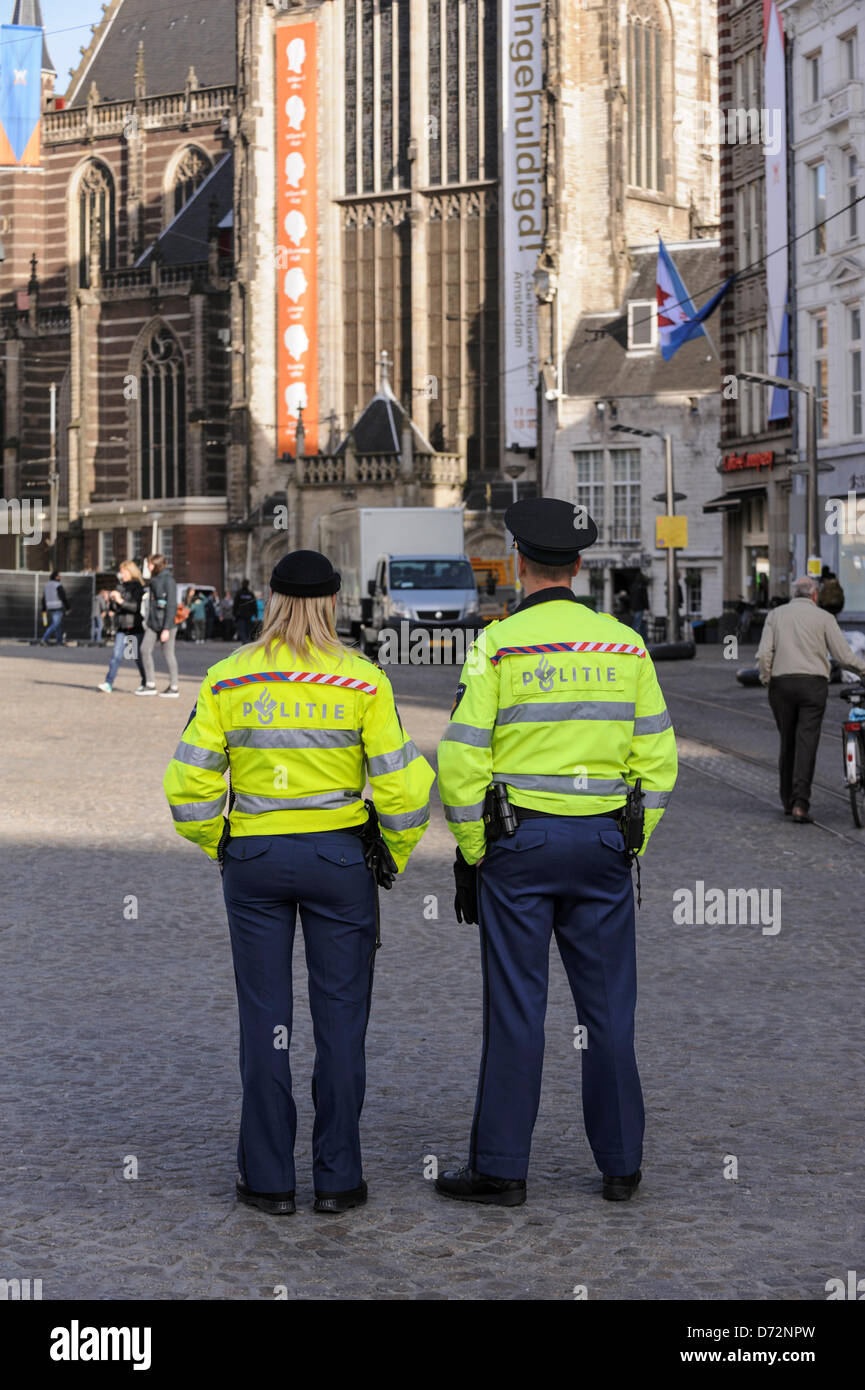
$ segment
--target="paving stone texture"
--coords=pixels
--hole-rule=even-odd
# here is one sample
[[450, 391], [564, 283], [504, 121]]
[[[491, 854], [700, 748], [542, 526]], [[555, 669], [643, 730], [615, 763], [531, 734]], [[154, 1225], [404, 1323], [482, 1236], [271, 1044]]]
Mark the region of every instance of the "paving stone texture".
[[[234, 984], [218, 870], [174, 833], [160, 782], [205, 670], [228, 650], [214, 643], [181, 648], [182, 700], [135, 699], [136, 669], [126, 664], [110, 698], [97, 692], [107, 654], [93, 649], [40, 652], [14, 643], [0, 646], [4, 802], [0, 842], [0, 970], [5, 1063], [0, 1074], [0, 1172], [3, 1188], [0, 1279], [41, 1278], [44, 1299], [272, 1299], [282, 1289], [290, 1298], [570, 1300], [583, 1289], [588, 1299], [824, 1300], [826, 1282], [862, 1265], [865, 832], [855, 832], [841, 785], [840, 703], [833, 687], [819, 762], [812, 828], [784, 821], [775, 794], [775, 733], [764, 691], [741, 689], [718, 648], [658, 669], [683, 746], [679, 790], [644, 862], [639, 951], [638, 1052], [648, 1111], [644, 1184], [631, 1204], [605, 1204], [582, 1127], [576, 1021], [561, 965], [553, 951], [544, 1083], [525, 1207], [513, 1211], [453, 1203], [437, 1197], [425, 1172], [465, 1157], [480, 1049], [481, 999], [477, 930], [456, 924], [452, 911], [452, 843], [435, 800], [433, 824], [405, 875], [383, 900], [383, 927], [368, 1040], [368, 1088], [362, 1131], [370, 1204], [338, 1220], [311, 1213], [311, 1039], [299, 934], [293, 1062], [299, 1112], [298, 1215], [279, 1220], [234, 1204], [234, 1152], [240, 1100]], [[677, 925], [673, 894], [700, 881], [708, 887], [780, 889], [780, 931], [759, 924]], [[425, 754], [433, 758], [457, 679], [453, 668], [393, 671], [403, 721]]]

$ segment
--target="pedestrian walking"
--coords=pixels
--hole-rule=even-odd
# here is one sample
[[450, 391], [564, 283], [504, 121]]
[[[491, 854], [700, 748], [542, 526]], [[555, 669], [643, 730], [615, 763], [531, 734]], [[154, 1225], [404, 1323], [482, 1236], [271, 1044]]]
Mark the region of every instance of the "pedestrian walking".
[[193, 641], [198, 644], [203, 643], [205, 639], [206, 621], [206, 602], [204, 596], [200, 591], [196, 591], [190, 604], [191, 618], [193, 629]]
[[146, 682], [146, 675], [141, 655], [141, 641], [143, 637], [142, 605], [144, 593], [143, 577], [136, 561], [126, 560], [119, 567], [120, 586], [109, 593], [109, 608], [116, 616], [117, 627], [110, 664], [105, 680], [97, 687], [105, 693], [112, 693], [120, 662], [125, 659], [135, 659], [143, 686]]
[[40, 641], [40, 645], [48, 645], [53, 635], [58, 646], [65, 646], [63, 627], [63, 619], [70, 609], [65, 590], [60, 580], [60, 571], [53, 570], [45, 585], [43, 596], [43, 616], [47, 621], [46, 629]]
[[736, 634], [737, 640], [746, 643], [750, 638], [753, 619], [753, 604], [740, 596], [736, 606], [737, 617]]
[[[376, 886], [403, 869], [429, 821], [429, 791], [435, 775], [400, 724], [390, 683], [381, 670], [338, 640], [333, 614], [340, 578], [324, 555], [301, 550], [283, 558], [273, 571], [262, 637], [210, 668], [164, 781], [177, 831], [222, 865], [240, 1015], [243, 1098], [238, 1154], [238, 1200], [278, 1215], [295, 1211], [295, 1108], [288, 1050], [292, 1024], [292, 949], [298, 908], [304, 936], [316, 1053], [313, 1071], [313, 1171], [316, 1211], [334, 1214], [363, 1203], [368, 1193], [362, 1170], [359, 1122], [365, 1087], [364, 1043], [371, 1000], [377, 917]], [[378, 821], [373, 821], [362, 798], [368, 774]], [[233, 800], [224, 823], [225, 769], [229, 769]]]
[[224, 641], [232, 641], [234, 636], [234, 605], [231, 593], [227, 590], [219, 604], [221, 627], [221, 636]]
[[795, 582], [790, 603], [769, 610], [756, 656], [761, 683], [767, 686], [769, 702], [780, 736], [779, 778], [781, 800], [785, 814], [801, 825], [813, 823], [809, 813], [813, 777], [823, 718], [828, 696], [831, 654], [841, 667], [865, 675], [865, 660], [852, 651], [833, 615], [818, 605], [818, 583], [811, 577], [802, 577]]
[[479, 923], [484, 995], [484, 1043], [467, 1167], [438, 1176], [435, 1190], [449, 1198], [509, 1206], [524, 1203], [531, 1139], [540, 1097], [550, 941], [556, 939], [587, 1044], [581, 1050], [584, 1121], [607, 1200], [628, 1200], [641, 1180], [644, 1107], [634, 1048], [636, 988], [635, 923], [630, 852], [643, 852], [672, 794], [678, 768], [674, 735], [651, 659], [627, 626], [578, 602], [571, 587], [584, 551], [598, 536], [591, 518], [579, 527], [572, 504], [548, 498], [517, 502], [504, 518], [519, 553], [518, 570], [525, 596], [514, 614], [481, 632], [463, 668], [451, 719], [439, 748], [439, 788], [448, 826], [457, 840], [455, 908], [459, 919]]
[[154, 650], [158, 646], [165, 659], [169, 677], [168, 687], [158, 695], [163, 698], [179, 698], [179, 677], [175, 646], [176, 638], [177, 584], [164, 556], [160, 554], [153, 554], [148, 561], [151, 576], [149, 581], [150, 601], [141, 648], [141, 655], [146, 675], [143, 685], [134, 693], [139, 696], [157, 695]]
[[645, 575], [640, 571], [631, 583], [628, 594], [628, 603], [631, 611], [630, 624], [643, 640], [647, 640], [646, 614], [649, 607], [649, 597]]
[[105, 619], [108, 612], [108, 591], [103, 589], [94, 594], [91, 606], [91, 641], [102, 645]]
[[218, 610], [215, 592], [210, 592], [204, 595], [205, 607], [205, 639], [208, 641], [212, 640], [215, 634], [216, 625], [218, 621]]
[[178, 605], [178, 616], [181, 620], [177, 625], [178, 640], [192, 641], [194, 636], [191, 607], [195, 594], [194, 588], [188, 587]]
[[829, 567], [824, 565], [822, 569], [818, 598], [818, 605], [833, 616], [840, 614], [845, 604], [845, 594], [842, 586], [834, 573]]
[[632, 619], [632, 614], [627, 590], [623, 589], [616, 592], [613, 603], [614, 615], [618, 620], [630, 626]]
[[250, 641], [252, 634], [252, 625], [257, 616], [258, 607], [256, 598], [250, 587], [248, 579], [244, 579], [234, 598], [233, 608], [237, 639], [244, 644]]

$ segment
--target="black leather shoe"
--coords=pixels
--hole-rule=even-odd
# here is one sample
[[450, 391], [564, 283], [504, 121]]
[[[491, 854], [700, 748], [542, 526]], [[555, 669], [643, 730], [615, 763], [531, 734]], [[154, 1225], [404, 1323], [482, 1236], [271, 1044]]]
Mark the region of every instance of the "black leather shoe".
[[368, 1190], [366, 1182], [362, 1180], [360, 1185], [356, 1188], [348, 1191], [327, 1193], [323, 1192], [315, 1192], [314, 1211], [327, 1214], [340, 1214], [355, 1207], [365, 1204], [367, 1200]]
[[237, 1201], [275, 1215], [293, 1215], [296, 1211], [294, 1190], [284, 1193], [257, 1193], [238, 1180], [236, 1184]]
[[641, 1180], [641, 1170], [638, 1169], [635, 1173], [623, 1176], [613, 1176], [603, 1175], [603, 1196], [606, 1200], [615, 1201], [625, 1201], [630, 1199], [634, 1193]]
[[468, 1165], [458, 1170], [444, 1173], [435, 1180], [435, 1189], [439, 1194], [458, 1200], [506, 1206], [521, 1206], [526, 1200], [526, 1180], [514, 1180], [480, 1174]]

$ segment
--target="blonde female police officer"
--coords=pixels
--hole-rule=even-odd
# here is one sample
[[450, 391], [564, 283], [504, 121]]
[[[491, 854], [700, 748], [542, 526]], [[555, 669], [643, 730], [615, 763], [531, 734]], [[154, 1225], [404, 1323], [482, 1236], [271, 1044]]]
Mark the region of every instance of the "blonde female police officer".
[[[322, 554], [302, 550], [284, 557], [274, 568], [261, 637], [211, 668], [163, 781], [178, 832], [215, 860], [221, 857], [239, 1005], [243, 1099], [238, 1155], [238, 1200], [275, 1214], [294, 1213], [296, 1116], [288, 1051], [292, 1011], [292, 948], [298, 907], [304, 936], [315, 1043], [313, 1169], [316, 1211], [336, 1213], [365, 1202], [358, 1123], [365, 1090], [364, 1043], [370, 1004], [376, 937], [376, 889], [359, 836], [369, 820], [362, 793], [368, 774], [384, 841], [401, 871], [429, 822], [429, 791], [435, 775], [401, 726], [389, 680], [379, 668], [338, 642], [332, 614], [341, 579]], [[225, 770], [230, 768], [232, 803], [224, 840]]]

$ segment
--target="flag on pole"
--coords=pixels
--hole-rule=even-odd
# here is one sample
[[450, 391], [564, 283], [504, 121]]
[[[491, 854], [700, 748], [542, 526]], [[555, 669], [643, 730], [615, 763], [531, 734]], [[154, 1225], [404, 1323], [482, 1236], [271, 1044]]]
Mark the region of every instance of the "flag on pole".
[[663, 242], [660, 238], [657, 277], [657, 316], [659, 337], [662, 355], [665, 361], [669, 361], [684, 343], [705, 334], [703, 324], [712, 314], [733, 283], [734, 277], [730, 277], [698, 312], [695, 308]]
[[38, 166], [40, 158], [41, 115], [41, 69], [43, 45], [43, 31], [41, 27], [4, 25], [0, 29], [0, 166]]

